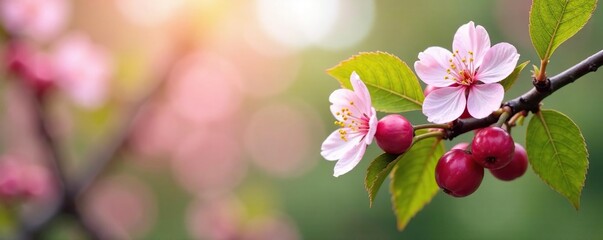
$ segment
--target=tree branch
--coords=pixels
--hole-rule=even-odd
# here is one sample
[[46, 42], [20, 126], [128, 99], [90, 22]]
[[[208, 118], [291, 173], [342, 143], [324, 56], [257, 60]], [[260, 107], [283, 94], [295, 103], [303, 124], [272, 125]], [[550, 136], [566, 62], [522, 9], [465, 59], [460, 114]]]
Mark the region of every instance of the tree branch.
[[[591, 72], [595, 72], [599, 67], [603, 65], [603, 49], [561, 73], [549, 79], [551, 84], [546, 88], [533, 88], [527, 92], [520, 96], [503, 104], [503, 106], [507, 106], [511, 108], [511, 115], [514, 115], [519, 112], [524, 111], [528, 111], [535, 112], [539, 110], [540, 102], [554, 92], [573, 82], [583, 76]], [[496, 123], [499, 117], [497, 114], [492, 114], [486, 118], [480, 119], [469, 118], [467, 119], [460, 119], [454, 122], [452, 127], [446, 130], [446, 134], [444, 138], [450, 140], [462, 134], [472, 130], [489, 126], [492, 124]]]

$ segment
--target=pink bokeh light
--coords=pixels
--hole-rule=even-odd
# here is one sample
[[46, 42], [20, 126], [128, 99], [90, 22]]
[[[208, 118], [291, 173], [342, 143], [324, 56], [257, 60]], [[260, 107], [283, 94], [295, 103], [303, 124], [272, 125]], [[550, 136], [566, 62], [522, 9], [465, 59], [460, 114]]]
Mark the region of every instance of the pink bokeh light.
[[244, 139], [246, 151], [250, 154], [252, 161], [259, 167], [266, 172], [279, 177], [289, 177], [298, 176], [302, 174], [316, 163], [316, 158], [311, 158], [310, 154], [314, 149], [312, 145], [315, 141], [316, 137], [313, 133], [322, 132], [322, 127], [315, 112], [301, 104], [289, 103], [278, 103], [266, 106], [252, 115], [247, 125]]
[[228, 239], [238, 239], [243, 228], [242, 220], [245, 216], [244, 208], [242, 204], [234, 197], [225, 196], [223, 197], [203, 201], [199, 200], [192, 202], [187, 211], [188, 212], [187, 221], [187, 228], [190, 235], [197, 239], [221, 240]]
[[155, 199], [150, 189], [140, 181], [134, 178], [126, 176], [121, 176], [104, 179], [98, 183], [87, 193], [83, 202], [82, 206], [86, 219], [105, 234], [111, 239], [124, 239], [139, 238], [148, 232], [156, 220], [156, 207]]
[[181, 144], [176, 150], [172, 163], [173, 174], [177, 181], [189, 192], [201, 196], [213, 196], [225, 193], [232, 190], [245, 177], [247, 170], [246, 162], [242, 160], [242, 155], [240, 143], [236, 141], [237, 135], [232, 129], [228, 129], [224, 127], [208, 126], [207, 130], [197, 130], [191, 129], [192, 132], [188, 134]]
[[181, 60], [174, 70], [170, 82], [170, 102], [175, 111], [188, 119], [201, 123], [219, 121], [228, 117], [238, 110], [242, 101], [241, 94], [237, 91], [235, 87], [241, 80], [237, 69], [223, 57], [204, 51], [199, 51]]

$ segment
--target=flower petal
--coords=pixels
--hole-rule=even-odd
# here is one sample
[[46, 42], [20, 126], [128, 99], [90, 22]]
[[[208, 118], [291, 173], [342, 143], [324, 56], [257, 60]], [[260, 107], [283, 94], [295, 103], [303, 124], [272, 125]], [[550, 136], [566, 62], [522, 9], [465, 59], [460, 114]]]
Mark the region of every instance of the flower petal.
[[496, 110], [499, 109], [501, 104], [504, 97], [504, 89], [501, 84], [495, 83], [490, 84], [485, 84], [475, 85], [470, 89], [467, 102], [467, 106], [469, 114], [475, 118], [481, 119], [486, 117]]
[[346, 173], [352, 170], [359, 162], [362, 158], [364, 154], [366, 149], [366, 145], [364, 144], [359, 144], [358, 146], [350, 151], [341, 158], [336, 164], [334, 168], [334, 176], [337, 177]]
[[328, 136], [323, 143], [321, 147], [321, 155], [327, 160], [334, 161], [342, 158], [348, 152], [359, 144], [362, 137], [348, 137], [348, 141], [343, 141], [340, 137], [339, 129], [337, 129]]
[[357, 103], [361, 110], [362, 111], [366, 113], [369, 113], [372, 104], [369, 91], [368, 90], [366, 86], [360, 78], [360, 76], [354, 71], [350, 77], [350, 81], [353, 87], [354, 91], [360, 102]]
[[475, 27], [474, 22], [470, 21], [469, 23], [463, 25], [459, 28], [455, 34], [453, 42], [453, 51], [458, 51], [459, 57], [461, 58], [465, 57], [470, 59], [469, 52], [473, 52], [474, 63], [476, 66], [480, 66], [485, 55], [491, 45], [488, 33], [483, 27], [479, 25]]
[[483, 63], [480, 67], [477, 74], [477, 79], [485, 83], [491, 83], [498, 82], [502, 80], [512, 73], [517, 64], [520, 55], [517, 52], [516, 48], [512, 45], [508, 43], [498, 43], [488, 50], [489, 51], [485, 54]]
[[449, 61], [452, 57], [452, 53], [446, 49], [439, 47], [430, 47], [418, 54], [419, 61], [415, 61], [414, 67], [417, 74], [422, 81], [429, 85], [432, 85], [438, 87], [446, 87], [451, 85], [455, 83], [452, 79], [445, 79], [449, 65]]
[[369, 121], [369, 129], [366, 135], [364, 143], [368, 145], [371, 144], [377, 129], [378, 121], [375, 109], [371, 107], [371, 113]]
[[[354, 107], [349, 103], [354, 102], [362, 102], [355, 93], [354, 91], [347, 89], [337, 89], [330, 95], [329, 100], [332, 104], [330, 107], [330, 109], [333, 115], [337, 120], [342, 121], [343, 114], [342, 116], [340, 111], [344, 108], [348, 109], [356, 116], [362, 116], [361, 110], [356, 107]], [[339, 115], [336, 114], [339, 113]]]
[[446, 87], [435, 90], [426, 97], [423, 104], [423, 112], [428, 118], [428, 122], [439, 123], [446, 123], [455, 120], [461, 116], [466, 106], [465, 87], [463, 86], [458, 86], [456, 87]]

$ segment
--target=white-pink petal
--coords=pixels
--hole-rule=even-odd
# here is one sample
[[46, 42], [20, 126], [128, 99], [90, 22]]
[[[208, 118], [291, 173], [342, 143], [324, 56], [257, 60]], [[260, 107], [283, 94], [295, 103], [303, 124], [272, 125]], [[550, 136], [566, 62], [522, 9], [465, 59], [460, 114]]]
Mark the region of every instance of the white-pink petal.
[[446, 49], [439, 47], [429, 47], [423, 52], [419, 53], [418, 57], [420, 61], [416, 61], [414, 65], [415, 70], [420, 79], [427, 84], [437, 87], [446, 87], [451, 85], [455, 83], [452, 79], [445, 79], [449, 65], [448, 61], [452, 58], [452, 53]]
[[[340, 138], [339, 128], [329, 135], [323, 143], [321, 147], [321, 154], [324, 158], [328, 160], [333, 161], [340, 159], [347, 153], [357, 146], [361, 142], [362, 137], [352, 137], [348, 136], [348, 141], [345, 141]], [[348, 132], [350, 132], [348, 128]]]
[[360, 101], [354, 104], [358, 104], [363, 112], [368, 113], [370, 110], [372, 104], [369, 91], [368, 90], [366, 86], [363, 82], [358, 74], [354, 71], [351, 75], [350, 80], [357, 97]]
[[364, 143], [368, 145], [370, 145], [371, 144], [373, 139], [376, 132], [378, 121], [375, 109], [372, 106], [371, 108], [371, 112], [369, 122], [369, 129], [366, 135]]
[[435, 90], [426, 97], [423, 104], [423, 114], [427, 116], [429, 122], [438, 123], [440, 124], [450, 122], [460, 117], [464, 111], [466, 105], [465, 86], [458, 86], [456, 87], [446, 87]]
[[459, 51], [460, 57], [465, 57], [470, 58], [468, 55], [469, 52], [473, 52], [474, 64], [479, 67], [487, 51], [491, 45], [488, 33], [481, 25], [475, 26], [471, 20], [469, 23], [463, 25], [459, 28], [455, 34], [453, 41], [453, 51]]
[[347, 89], [337, 89], [330, 95], [329, 100], [332, 104], [330, 107], [330, 109], [333, 115], [337, 120], [342, 121], [343, 114], [337, 115], [338, 111], [340, 113], [343, 108], [347, 108], [356, 116], [361, 116], [360, 110], [350, 105], [350, 102], [361, 102], [359, 98], [356, 95], [354, 91]]
[[351, 150], [353, 151], [348, 151], [339, 161], [338, 160], [334, 168], [334, 176], [337, 177], [342, 175], [352, 170], [359, 162], [362, 158], [364, 154], [366, 149], [366, 145], [364, 144], [358, 144], [355, 149]]
[[504, 89], [501, 84], [495, 83], [490, 84], [484, 84], [476, 85], [472, 86], [469, 92], [467, 103], [467, 108], [469, 113], [472, 117], [480, 119], [486, 117], [496, 110], [500, 108], [502, 101], [504, 97]]
[[517, 64], [520, 55], [517, 52], [516, 48], [512, 45], [508, 43], [499, 43], [490, 48], [484, 57], [483, 63], [480, 67], [477, 74], [477, 79], [485, 83], [491, 83], [498, 82], [502, 80], [512, 73]]

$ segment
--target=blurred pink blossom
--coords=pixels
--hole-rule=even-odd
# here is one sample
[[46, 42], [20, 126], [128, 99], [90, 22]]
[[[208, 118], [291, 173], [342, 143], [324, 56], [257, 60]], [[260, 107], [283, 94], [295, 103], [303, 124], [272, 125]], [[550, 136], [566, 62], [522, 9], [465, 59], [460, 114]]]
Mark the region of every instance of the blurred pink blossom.
[[54, 85], [54, 72], [48, 55], [40, 50], [24, 41], [12, 41], [7, 46], [5, 54], [7, 68], [13, 75], [21, 80], [31, 89], [37, 94], [43, 94]]
[[51, 175], [45, 167], [30, 162], [26, 159], [19, 159], [18, 157], [10, 155], [3, 155], [0, 160], [0, 201], [40, 199], [50, 196], [54, 185]]
[[5, 28], [11, 33], [15, 35], [24, 36], [43, 41], [51, 38], [57, 35], [65, 26], [68, 19], [71, 6], [69, 0], [2, 0], [0, 3], [0, 18]]
[[484, 118], [499, 108], [504, 96], [504, 88], [498, 83], [510, 74], [516, 66], [519, 56], [516, 49], [513, 45], [504, 42], [491, 46], [490, 39], [486, 29], [479, 25], [475, 26], [472, 21], [459, 27], [454, 37], [453, 44], [453, 53], [441, 47], [429, 47], [423, 52], [419, 53], [419, 61], [416, 61], [414, 66], [418, 76], [427, 84], [438, 88], [426, 96], [423, 106], [423, 113], [428, 117], [428, 121], [436, 123], [444, 123], [452, 121], [460, 117], [466, 108], [471, 116], [475, 118]]
[[82, 106], [89, 108], [94, 108], [103, 104], [106, 98], [110, 80], [113, 70], [113, 63], [109, 53], [102, 47], [93, 42], [88, 36], [80, 33], [73, 33], [64, 37], [54, 46], [51, 56], [57, 86], [63, 90], [73, 101]]

